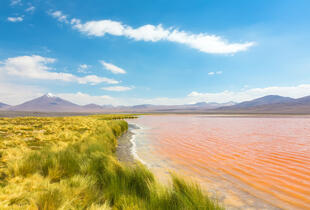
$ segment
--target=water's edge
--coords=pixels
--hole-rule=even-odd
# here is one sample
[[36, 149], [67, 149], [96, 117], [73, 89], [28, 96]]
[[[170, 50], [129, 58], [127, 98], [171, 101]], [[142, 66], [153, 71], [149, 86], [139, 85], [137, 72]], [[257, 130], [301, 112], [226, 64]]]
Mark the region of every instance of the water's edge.
[[141, 159], [138, 155], [136, 149], [136, 141], [135, 143], [137, 133], [138, 133], [141, 128], [141, 127], [136, 124], [130, 123], [128, 123], [128, 131], [118, 138], [118, 145], [116, 151], [116, 155], [119, 161], [120, 161], [127, 164], [132, 165], [136, 163], [136, 161], [138, 161], [147, 166], [146, 162]]

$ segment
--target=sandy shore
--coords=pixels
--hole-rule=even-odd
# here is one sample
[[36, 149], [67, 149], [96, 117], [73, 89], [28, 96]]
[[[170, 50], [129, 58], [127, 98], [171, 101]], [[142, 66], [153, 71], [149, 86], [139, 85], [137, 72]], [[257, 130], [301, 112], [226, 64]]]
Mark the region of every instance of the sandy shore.
[[132, 153], [132, 148], [133, 144], [132, 144], [131, 140], [134, 134], [132, 131], [132, 129], [137, 129], [137, 127], [136, 126], [132, 124], [128, 124], [128, 131], [121, 136], [118, 140], [118, 145], [116, 151], [116, 155], [119, 161], [129, 165], [132, 165], [136, 163], [136, 161]]

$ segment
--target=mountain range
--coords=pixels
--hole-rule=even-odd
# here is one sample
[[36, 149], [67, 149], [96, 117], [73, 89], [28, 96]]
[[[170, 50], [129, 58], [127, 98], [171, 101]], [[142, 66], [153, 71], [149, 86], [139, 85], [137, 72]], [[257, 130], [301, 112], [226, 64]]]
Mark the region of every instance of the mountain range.
[[3, 109], [7, 109], [11, 106], [10, 105], [3, 103], [0, 102], [0, 110]]
[[213, 111], [219, 112], [242, 113], [281, 113], [310, 114], [310, 96], [308, 96], [296, 99], [288, 97], [284, 97], [276, 95], [269, 95], [249, 101], [242, 102], [231, 106], [217, 108]]
[[249, 101], [238, 103], [233, 102], [223, 103], [212, 103], [200, 102], [195, 104], [175, 105], [158, 105], [146, 104], [131, 106], [119, 106], [90, 104], [82, 106], [63, 99], [50, 94], [47, 94], [16, 106], [11, 106], [0, 102], [0, 110], [13, 111], [40, 112], [69, 112], [73, 113], [77, 112], [86, 113], [109, 113], [116, 112], [133, 113], [164, 112], [172, 112], [184, 113], [189, 112], [204, 113], [295, 113], [310, 114], [310, 96], [296, 99], [288, 97], [284, 97], [276, 95], [269, 95]]

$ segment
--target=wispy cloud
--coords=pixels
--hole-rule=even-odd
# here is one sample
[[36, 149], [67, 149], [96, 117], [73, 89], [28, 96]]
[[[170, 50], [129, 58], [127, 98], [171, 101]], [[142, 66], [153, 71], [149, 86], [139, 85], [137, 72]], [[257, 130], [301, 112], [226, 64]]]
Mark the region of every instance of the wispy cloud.
[[110, 91], [115, 91], [119, 92], [132, 90], [133, 89], [132, 87], [122, 86], [111, 86], [107, 87], [103, 87], [100, 89]]
[[268, 95], [278, 95], [296, 98], [302, 97], [310, 95], [310, 84], [301, 84], [303, 85], [272, 87], [258, 88], [246, 89], [248, 90], [232, 91], [210, 92], [202, 93], [194, 91], [186, 96], [182, 97], [175, 98], [169, 97], [145, 98], [127, 97], [114, 97], [105, 95], [101, 96], [94, 96], [84, 93], [61, 94], [60, 96], [79, 104], [92, 103], [104, 104], [123, 105], [151, 104], [164, 105], [173, 105], [190, 104], [200, 102], [214, 102], [223, 103], [231, 101], [240, 102], [250, 100]]
[[194, 91], [186, 96], [177, 98], [168, 97], [148, 98], [137, 98], [133, 97], [127, 98], [110, 98], [108, 102], [107, 100], [101, 102], [106, 104], [125, 105], [148, 104], [168, 105], [189, 104], [200, 102], [214, 102], [223, 103], [232, 101], [239, 102], [250, 100], [268, 95], [277, 95], [295, 98], [305, 97], [310, 95], [310, 84], [300, 84], [302, 85], [290, 86], [275, 86], [260, 88], [253, 88], [245, 90], [243, 89], [239, 91], [231, 91], [211, 92], [202, 93]]
[[93, 103], [103, 105], [127, 105], [148, 104], [172, 104], [170, 105], [179, 104], [183, 104], [187, 101], [183, 99], [185, 98], [164, 98], [166, 97], [158, 98], [150, 98], [120, 97], [114, 97], [107, 95], [91, 95], [86, 93], [78, 92], [76, 93], [65, 93], [55, 94], [58, 96], [65, 99], [73, 102], [77, 104], [85, 105], [86, 104]]
[[90, 68], [90, 65], [84, 64], [80, 64], [78, 68], [78, 72], [83, 73], [90, 73], [86, 70]]
[[106, 69], [110, 71], [115, 74], [125, 74], [126, 72], [125, 70], [110, 63], [104, 62], [106, 61], [101, 60], [100, 62], [104, 67]]
[[84, 105], [91, 103], [100, 104], [98, 105], [109, 104], [116, 104], [116, 100], [112, 97], [108, 95], [100, 95], [96, 96], [81, 92], [78, 92], [74, 93], [64, 93], [54, 94], [57, 96], [70, 101], [77, 104]]
[[212, 76], [215, 75], [219, 75], [223, 73], [222, 71], [218, 71], [214, 72], [208, 72], [208, 75]]
[[10, 105], [15, 105], [23, 103], [29, 100], [40, 96], [44, 94], [45, 90], [43, 87], [39, 87], [27, 85], [17, 84], [6, 83], [5, 81], [1, 81], [0, 84], [0, 101], [4, 103], [6, 103]]
[[119, 82], [113, 79], [98, 76], [94, 75], [88, 75], [84, 77], [79, 77], [69, 73], [59, 72], [50, 72], [51, 68], [47, 65], [54, 63], [56, 60], [52, 58], [48, 58], [36, 55], [30, 56], [21, 56], [17, 57], [9, 58], [4, 61], [0, 62], [0, 72], [7, 73], [8, 75], [12, 75], [25, 78], [37, 79], [46, 80], [59, 80], [69, 82], [76, 82], [82, 84], [90, 84], [95, 85], [101, 83], [114, 84], [118, 84]]
[[[146, 98], [126, 97], [114, 97], [107, 95], [92, 95], [80, 92], [74, 93], [64, 93], [54, 94], [65, 99], [81, 105], [92, 103], [100, 104], [123, 105], [151, 104], [164, 105], [190, 104], [204, 101], [207, 102], [215, 102], [222, 103], [231, 101], [240, 102], [268, 95], [278, 95], [296, 98], [302, 97], [310, 95], [310, 84], [302, 84], [302, 85], [282, 87], [276, 87], [254, 88], [246, 90], [234, 91], [227, 91], [208, 93], [193, 92], [184, 97], [175, 98], [169, 97]], [[0, 101], [14, 105], [14, 104], [21, 103], [41, 95], [47, 91], [42, 89], [42, 88], [18, 85], [6, 84], [0, 81]], [[17, 94], [16, 90], [20, 90]]]
[[90, 67], [86, 64], [81, 64], [79, 67], [82, 69], [86, 69]]
[[23, 17], [8, 17], [7, 20], [11, 22], [19, 22], [23, 21]]
[[[78, 19], [74, 18], [70, 21], [72, 27], [85, 34], [89, 36], [94, 36], [101, 37], [107, 34], [117, 36], [124, 36], [130, 39], [137, 41], [148, 41], [152, 42], [163, 41], [168, 41], [186, 45], [190, 47], [198, 50], [205, 53], [222, 54], [234, 53], [247, 50], [254, 45], [254, 42], [235, 43], [231, 43], [219, 36], [202, 33], [196, 34], [189, 32], [183, 31], [173, 27], [165, 28], [161, 25], [155, 25], [147, 24], [136, 28], [126, 25], [121, 22], [110, 20], [104, 20], [90, 21], [83, 23]], [[61, 11], [57, 11], [52, 16], [56, 18], [62, 22], [67, 22], [67, 16], [63, 15]], [[61, 19], [58, 17], [63, 17]]]
[[22, 4], [22, 1], [20, 0], [11, 0], [10, 4], [11, 6], [20, 5]]
[[243, 101], [250, 100], [268, 95], [277, 95], [289, 97], [296, 98], [302, 97], [310, 95], [310, 84], [301, 84], [303, 85], [291, 86], [275, 86], [260, 88], [243, 89], [239, 91], [232, 91], [226, 90], [221, 92], [217, 92], [213, 93], [209, 92], [204, 93], [193, 91], [187, 96], [193, 99], [191, 100], [197, 101], [220, 102], [225, 102], [232, 101], [239, 102]]
[[53, 12], [49, 12], [50, 15], [55, 18], [60, 22], [69, 23], [68, 18], [67, 20], [67, 15], [65, 15], [60, 11], [55, 11]]
[[34, 6], [30, 6], [24, 10], [27, 12], [30, 12], [31, 13], [35, 11], [35, 7]]

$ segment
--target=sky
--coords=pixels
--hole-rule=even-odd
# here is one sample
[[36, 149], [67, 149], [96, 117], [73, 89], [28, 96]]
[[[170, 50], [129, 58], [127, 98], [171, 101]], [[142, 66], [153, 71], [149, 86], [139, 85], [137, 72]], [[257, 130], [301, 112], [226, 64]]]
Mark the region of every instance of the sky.
[[187, 104], [201, 102], [217, 102], [222, 103], [232, 101], [239, 102], [273, 94], [297, 98], [310, 95], [310, 0], [258, 0], [254, 1], [240, 0], [229, 1], [219, 0], [195, 0], [191, 1], [179, 0], [158, 0], [154, 1], [136, 0], [129, 1], [121, 0], [108, 1], [104, 0], [0, 0], [0, 102], [16, 105], [50, 92], [64, 99], [83, 105], [90, 103], [120, 105], [153, 104]]

